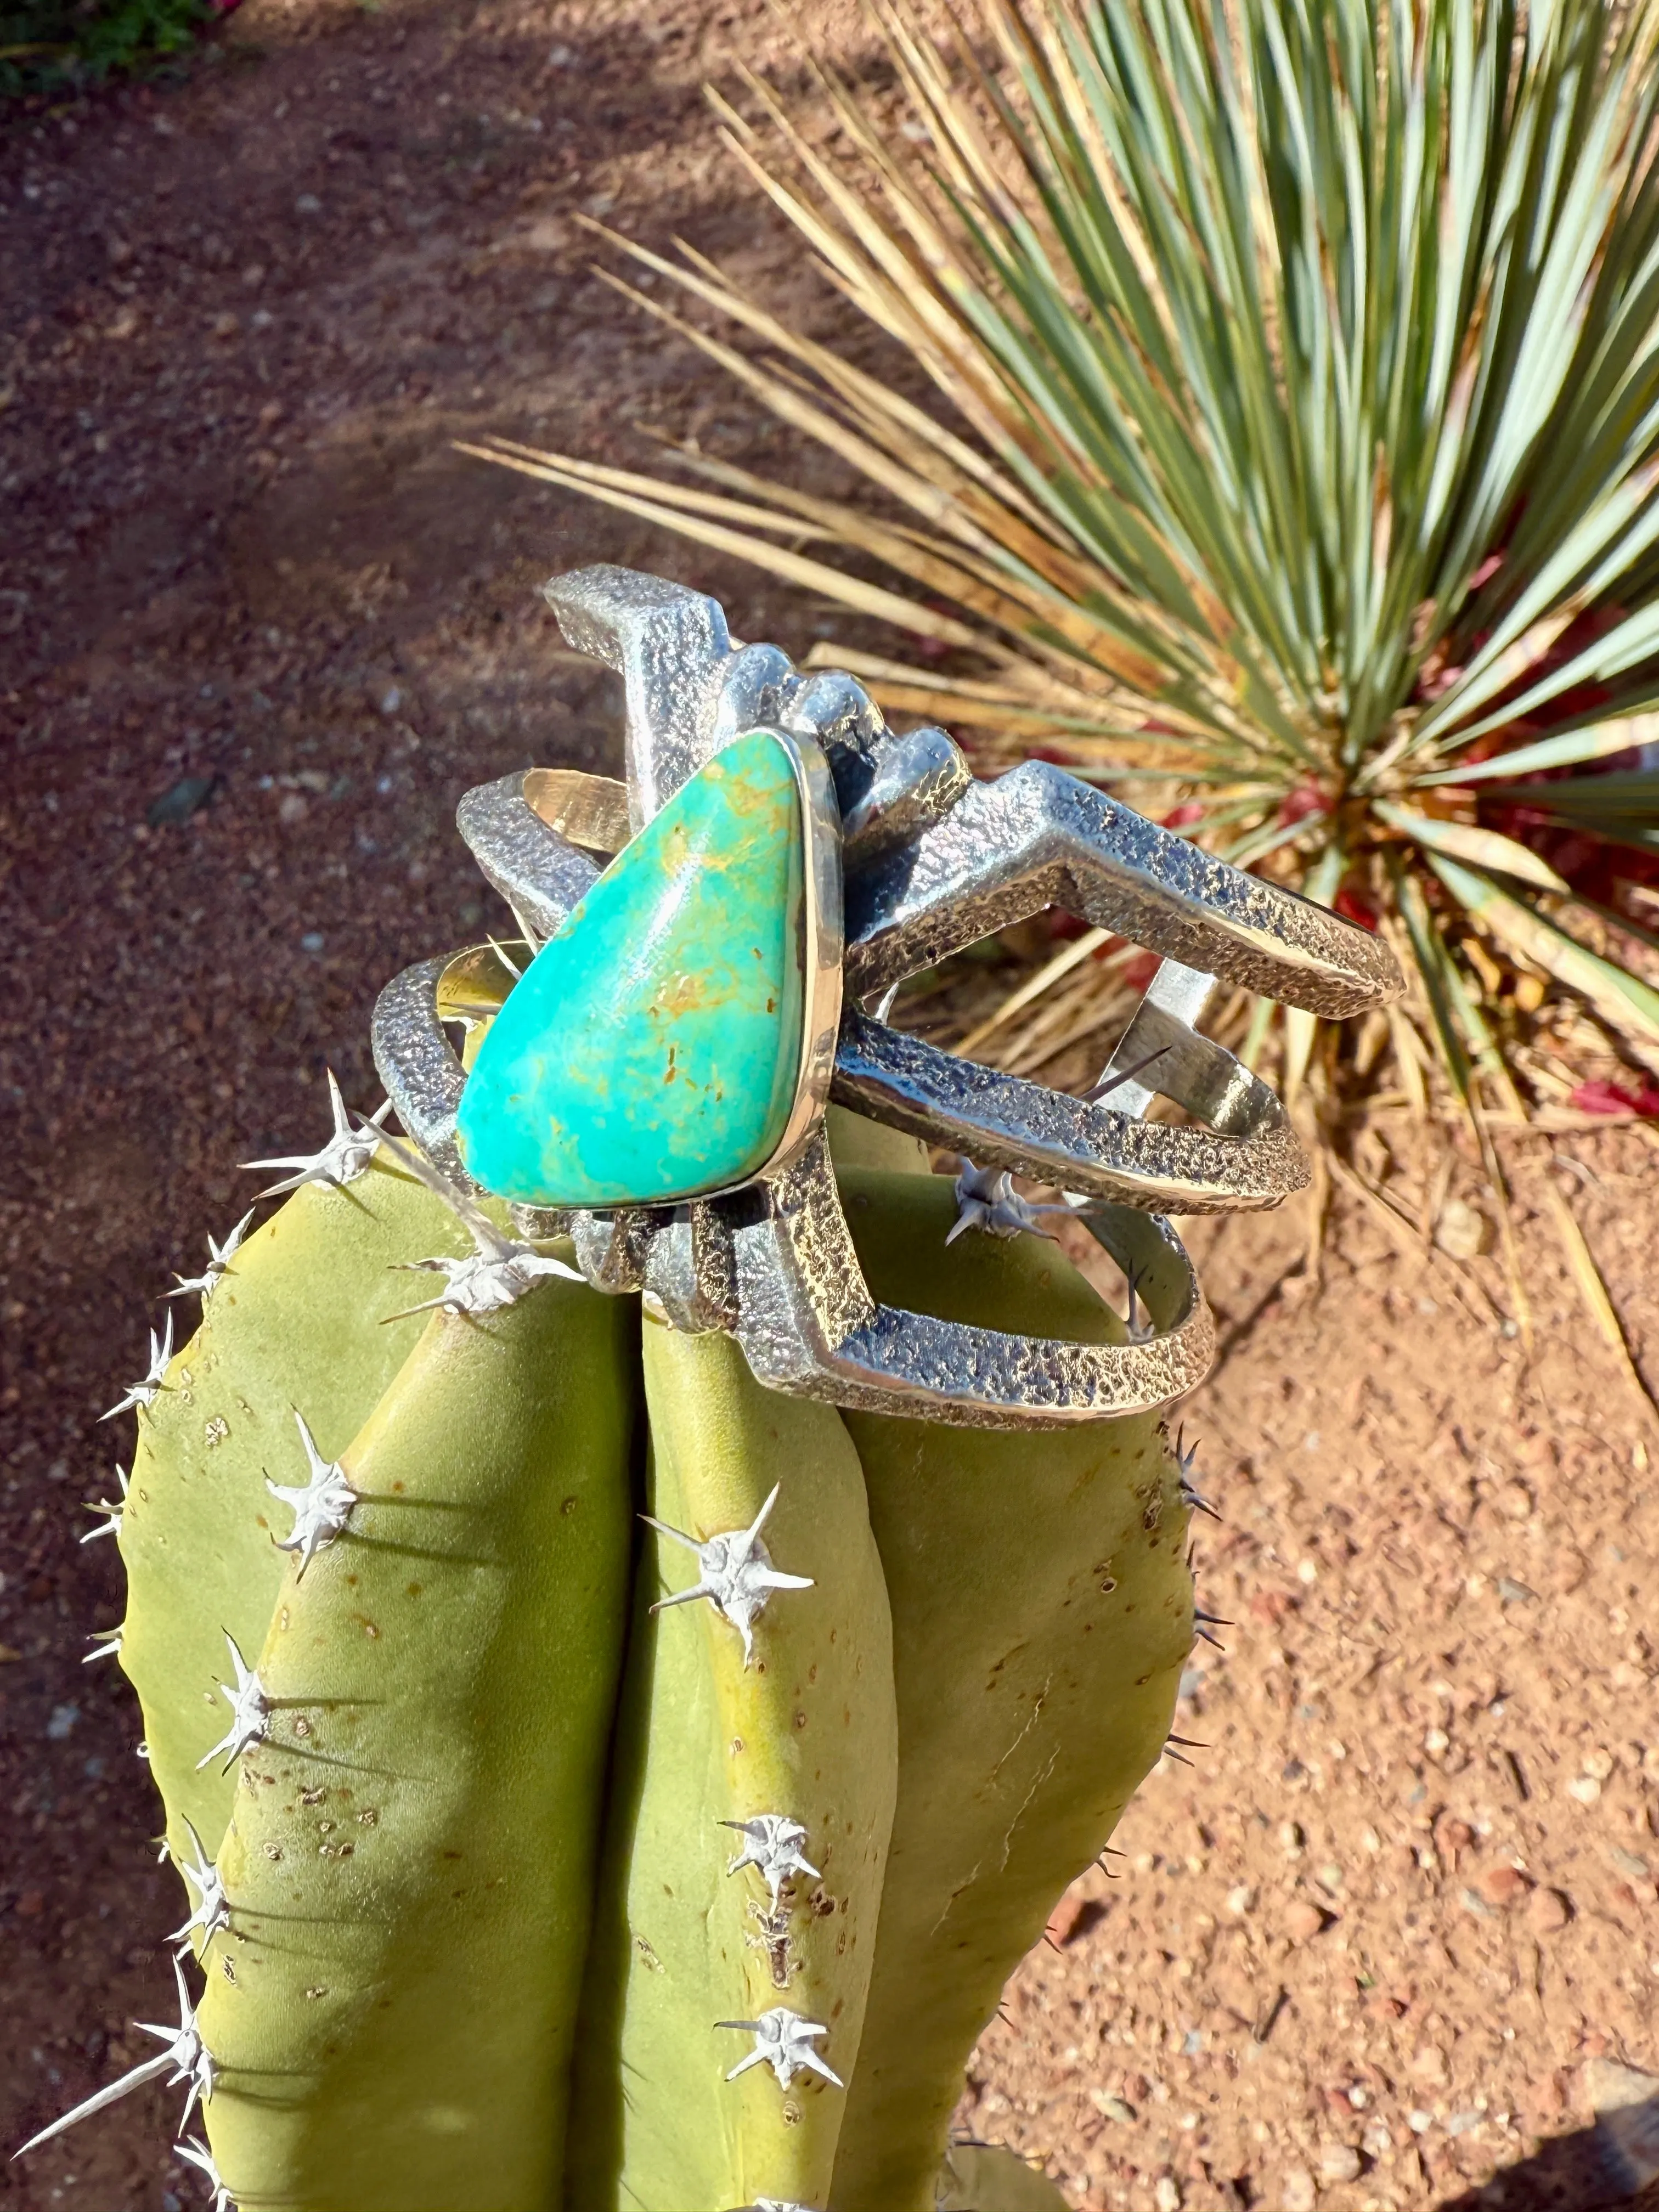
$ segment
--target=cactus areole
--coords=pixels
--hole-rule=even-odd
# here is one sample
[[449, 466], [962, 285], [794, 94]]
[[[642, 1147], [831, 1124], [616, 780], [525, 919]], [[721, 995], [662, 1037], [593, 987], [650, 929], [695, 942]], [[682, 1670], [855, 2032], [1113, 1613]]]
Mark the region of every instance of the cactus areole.
[[[1208, 1358], [1208, 1314], [1164, 1209], [1267, 1203], [1297, 1182], [1300, 1155], [1275, 1100], [1192, 1027], [1213, 972], [1339, 1013], [1391, 994], [1386, 960], [1331, 918], [1277, 900], [1121, 811], [1055, 821], [1054, 788], [987, 843], [975, 781], [942, 732], [896, 735], [849, 678], [799, 675], [773, 647], [733, 647], [714, 602], [625, 571], [587, 570], [549, 587], [567, 635], [626, 678], [628, 783], [542, 770], [467, 795], [459, 821], [518, 933], [426, 963], [387, 987], [374, 1025], [388, 1105], [363, 1120], [329, 1080], [332, 1127], [319, 1150], [265, 1161], [280, 1207], [209, 1242], [196, 1333], [175, 1352], [171, 1313], [113, 1413], [137, 1419], [137, 1446], [88, 1537], [114, 1534], [129, 1583], [125, 1620], [94, 1640], [132, 1680], [185, 1909], [174, 1935], [178, 2023], [139, 2025], [160, 2048], [24, 2145], [28, 2149], [151, 2080], [182, 2091], [176, 2154], [222, 2207], [341, 2212], [1018, 2212], [1061, 2199], [1013, 2154], [950, 2140], [966, 2062], [1007, 1977], [1164, 1748], [1195, 1632], [1187, 1522], [1210, 1505], [1163, 1414]], [[1071, 1101], [918, 1047], [856, 1003], [962, 942], [1052, 901], [1134, 932], [1166, 960], [1092, 1099]], [[1114, 1257], [1129, 1285], [1126, 1321], [1066, 1257], [1053, 1224], [1069, 1213]], [[1155, 1085], [1188, 1109], [1181, 1127], [1138, 1121]], [[1019, 1170], [1067, 1194], [1036, 1206], [1012, 1186]]]

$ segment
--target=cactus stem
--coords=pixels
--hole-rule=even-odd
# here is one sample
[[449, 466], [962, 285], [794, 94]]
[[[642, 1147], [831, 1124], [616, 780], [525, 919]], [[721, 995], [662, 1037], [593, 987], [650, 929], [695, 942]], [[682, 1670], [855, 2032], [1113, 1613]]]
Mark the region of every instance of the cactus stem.
[[179, 1960], [173, 1960], [181, 2019], [176, 2027], [137, 2022], [142, 2031], [157, 2037], [168, 2047], [154, 2057], [144, 2061], [36, 2134], [12, 2154], [18, 2158], [172, 2069], [168, 2084], [188, 2083], [189, 2092], [180, 2127], [186, 2125], [198, 2101], [212, 2096], [216, 2075], [214, 2061], [203, 2041]]
[[86, 1532], [79, 1540], [82, 1545], [104, 1536], [118, 1534], [129, 1492], [129, 1475], [118, 1463], [115, 1468], [121, 1494], [118, 1501], [101, 1500], [86, 1503], [83, 1510], [106, 1516], [100, 1524]]
[[773, 1911], [777, 1912], [782, 1884], [797, 1872], [821, 1880], [820, 1871], [801, 1854], [809, 1833], [805, 1826], [787, 1816], [764, 1813], [747, 1820], [726, 1820], [719, 1823], [744, 1835], [746, 1840], [742, 1852], [729, 1863], [728, 1874], [733, 1875], [750, 1864], [758, 1869], [769, 1888]]
[[760, 1534], [775, 1504], [781, 1486], [775, 1484], [747, 1529], [715, 1535], [702, 1542], [648, 1516], [641, 1516], [647, 1525], [696, 1554], [701, 1578], [696, 1585], [661, 1599], [651, 1609], [653, 1613], [704, 1598], [709, 1599], [719, 1613], [738, 1630], [743, 1641], [745, 1668], [753, 1656], [752, 1626], [774, 1590], [812, 1588], [812, 1579], [775, 1571]]
[[187, 1818], [185, 1823], [195, 1856], [193, 1863], [174, 1857], [180, 1872], [195, 1887], [199, 1894], [189, 1918], [170, 1938], [181, 1951], [189, 1948], [193, 1932], [199, 1928], [202, 1932], [201, 1955], [204, 1954], [214, 1936], [229, 1925], [230, 1910], [222, 1878], [215, 1863], [207, 1859], [198, 1834]]
[[199, 1294], [204, 1310], [243, 1240], [253, 1218], [253, 1209], [250, 1207], [221, 1246], [210, 1234], [207, 1239], [210, 1255], [208, 1267], [196, 1279], [175, 1275], [176, 1288], [165, 1294], [171, 1299], [195, 1292]]
[[95, 1647], [83, 1656], [82, 1663], [86, 1664], [111, 1656], [118, 1656], [122, 1648], [123, 1631], [119, 1626], [112, 1630], [96, 1632], [92, 1639]]
[[129, 1410], [149, 1407], [163, 1385], [163, 1377], [173, 1356], [173, 1319], [170, 1312], [165, 1316], [163, 1334], [159, 1338], [154, 1328], [150, 1332], [150, 1366], [143, 1377], [128, 1387], [125, 1396], [99, 1419], [105, 1421]]
[[301, 1578], [319, 1550], [333, 1541], [345, 1529], [358, 1495], [338, 1462], [327, 1461], [320, 1453], [302, 1416], [295, 1408], [295, 1417], [310, 1471], [306, 1485], [281, 1486], [266, 1478], [266, 1489], [294, 1511], [294, 1525], [288, 1537], [275, 1539], [278, 1549], [299, 1554], [296, 1579]]
[[381, 1141], [380, 1125], [391, 1105], [389, 1098], [362, 1127], [354, 1127], [332, 1070], [325, 1073], [334, 1130], [329, 1140], [314, 1154], [261, 1159], [242, 1164], [249, 1171], [271, 1169], [295, 1170], [290, 1176], [258, 1194], [259, 1199], [283, 1195], [310, 1183], [326, 1183], [341, 1189], [367, 1171]]
[[753, 2020], [716, 2021], [716, 2027], [749, 2032], [755, 2038], [754, 2047], [725, 2077], [729, 2083], [758, 2064], [770, 2064], [781, 2089], [787, 2090], [797, 2072], [810, 2071], [839, 2088], [846, 2086], [813, 2047], [813, 2039], [828, 2034], [828, 2026], [811, 2021], [783, 2007], [774, 2007]]
[[[226, 1641], [236, 1673], [236, 1685], [221, 1684], [219, 1688], [232, 1707], [231, 1723], [226, 1733], [198, 1762], [198, 1771], [221, 1752], [227, 1753], [223, 1771], [227, 1771], [245, 1748], [264, 1740], [269, 1729], [270, 1709], [256, 1670], [248, 1668], [234, 1638], [226, 1632]], [[148, 1755], [141, 1746], [141, 1755]]]
[[220, 2175], [210, 2148], [200, 2138], [193, 2136], [173, 2144], [174, 2155], [182, 2161], [196, 2166], [204, 2173], [213, 2193], [211, 2212], [233, 2212], [234, 2201], [227, 2186]]

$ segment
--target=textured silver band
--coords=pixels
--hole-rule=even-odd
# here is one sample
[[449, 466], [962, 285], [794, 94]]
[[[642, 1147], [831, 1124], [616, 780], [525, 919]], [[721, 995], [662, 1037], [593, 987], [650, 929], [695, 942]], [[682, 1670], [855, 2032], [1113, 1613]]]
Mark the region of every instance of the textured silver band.
[[[861, 688], [842, 673], [802, 676], [777, 647], [736, 643], [715, 601], [647, 575], [599, 567], [555, 580], [546, 590], [568, 641], [621, 673], [627, 700], [627, 789], [557, 770], [510, 776], [465, 795], [457, 821], [488, 880], [510, 902], [531, 950], [557, 931], [600, 872], [598, 861], [555, 822], [611, 845], [624, 819], [636, 830], [732, 738], [762, 726], [823, 750], [840, 817], [847, 985], [828, 1092], [845, 1106], [988, 1164], [1031, 1174], [1089, 1200], [1088, 1226], [1133, 1280], [1156, 1332], [1148, 1341], [1103, 1346], [1005, 1334], [879, 1305], [867, 1290], [842, 1210], [819, 1113], [799, 1118], [792, 1146], [744, 1189], [678, 1206], [518, 1214], [527, 1231], [571, 1236], [583, 1274], [600, 1290], [647, 1294], [678, 1328], [732, 1332], [761, 1381], [797, 1395], [975, 1426], [1049, 1425], [1158, 1407], [1194, 1386], [1212, 1355], [1212, 1324], [1183, 1249], [1161, 1214], [1273, 1206], [1307, 1178], [1301, 1149], [1273, 1091], [1194, 1026], [1218, 975], [1324, 1015], [1350, 1014], [1397, 996], [1401, 983], [1388, 946], [1322, 908], [1234, 870], [1047, 763], [1030, 763], [987, 785], [942, 730], [893, 734]], [[1093, 1104], [954, 1057], [872, 1017], [856, 1003], [997, 928], [1052, 904], [1121, 933], [1165, 956], [1107, 1072], [1138, 1069]], [[456, 1147], [455, 1120], [466, 1077], [443, 1024], [484, 1020], [511, 985], [511, 972], [485, 947], [411, 968], [383, 992], [374, 1018], [374, 1057], [405, 1129], [451, 1180], [475, 1190]], [[1141, 1118], [1160, 1093], [1197, 1118], [1184, 1127]]]

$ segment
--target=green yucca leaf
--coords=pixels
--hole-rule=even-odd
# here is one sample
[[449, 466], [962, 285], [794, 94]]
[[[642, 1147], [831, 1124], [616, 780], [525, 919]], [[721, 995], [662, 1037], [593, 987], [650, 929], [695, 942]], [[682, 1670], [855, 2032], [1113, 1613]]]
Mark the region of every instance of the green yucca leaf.
[[1423, 788], [1448, 784], [1473, 785], [1575, 765], [1659, 741], [1659, 715], [1596, 724], [1591, 727], [1509, 749], [1486, 760], [1418, 776], [1414, 780]]
[[[1582, 945], [1557, 918], [1574, 836], [1622, 848], [1638, 881], [1658, 839], [1659, 641], [1659, 9], [1589, 0], [973, 0], [953, 42], [899, 0], [869, 0], [906, 117], [820, 62], [798, 109], [751, 79], [746, 115], [716, 100], [734, 153], [799, 233], [846, 305], [909, 352], [933, 398], [925, 406], [800, 330], [706, 259], [629, 252], [739, 327], [739, 348], [635, 294], [641, 306], [732, 372], [779, 419], [831, 449], [862, 489], [823, 498], [689, 451], [670, 482], [493, 441], [493, 457], [718, 546], [954, 653], [925, 666], [825, 645], [813, 657], [860, 668], [890, 706], [953, 720], [993, 763], [1042, 740], [1099, 781], [1166, 780], [1218, 849], [1329, 898], [1356, 884], [1410, 952], [1423, 985], [1414, 1016], [1458, 1102], [1478, 1117], [1483, 1085], [1511, 1117], [1521, 1102], [1515, 1026], [1465, 961], [1460, 909], [1524, 973], [1553, 976], [1624, 1049], [1651, 1060], [1659, 1006], [1655, 983]], [[1307, 1026], [1285, 1029], [1287, 1078], [1322, 1080]], [[1620, 909], [1632, 960], [1648, 957], [1638, 927]]]
[[1515, 877], [1547, 890], [1565, 892], [1571, 888], [1540, 856], [1506, 836], [1478, 826], [1425, 816], [1388, 801], [1373, 801], [1372, 811], [1380, 820], [1405, 835], [1427, 853], [1453, 857]]
[[1659, 769], [1569, 778], [1546, 784], [1493, 784], [1483, 794], [1495, 800], [1522, 805], [1566, 826], [1582, 829], [1607, 840], [1659, 848]]
[[1442, 855], [1431, 855], [1431, 866], [1461, 906], [1505, 944], [1583, 994], [1598, 1012], [1651, 1064], [1659, 1051], [1659, 994], [1616, 963], [1593, 953], [1532, 905], [1512, 896], [1491, 879]]

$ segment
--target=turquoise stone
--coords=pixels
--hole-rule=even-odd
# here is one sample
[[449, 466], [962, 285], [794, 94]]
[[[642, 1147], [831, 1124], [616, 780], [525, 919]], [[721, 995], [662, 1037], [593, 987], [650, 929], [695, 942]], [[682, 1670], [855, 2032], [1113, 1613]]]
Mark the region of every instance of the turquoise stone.
[[538, 1206], [592, 1207], [684, 1200], [745, 1180], [775, 1153], [787, 1122], [799, 1078], [804, 1027], [804, 862], [801, 811], [793, 760], [775, 738], [757, 731], [729, 744], [686, 784], [625, 848], [514, 987], [481, 1044], [459, 1106], [459, 1143], [468, 1169], [493, 1194]]

